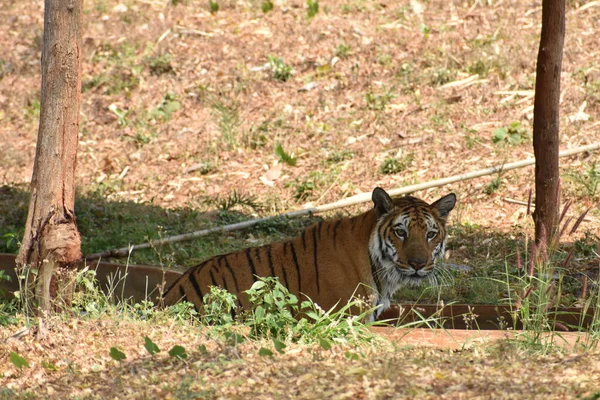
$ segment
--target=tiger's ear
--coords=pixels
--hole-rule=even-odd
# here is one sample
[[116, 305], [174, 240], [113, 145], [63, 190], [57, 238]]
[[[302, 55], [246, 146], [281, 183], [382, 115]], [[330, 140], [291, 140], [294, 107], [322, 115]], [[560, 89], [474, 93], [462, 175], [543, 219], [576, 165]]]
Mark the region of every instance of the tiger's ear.
[[374, 207], [377, 213], [378, 217], [388, 213], [393, 207], [393, 202], [391, 198], [385, 190], [377, 186], [373, 191], [372, 195], [372, 199], [374, 203]]
[[441, 218], [445, 219], [454, 207], [456, 203], [457, 198], [454, 193], [451, 193], [445, 196], [444, 196], [433, 203], [431, 205], [437, 209], [438, 213]]

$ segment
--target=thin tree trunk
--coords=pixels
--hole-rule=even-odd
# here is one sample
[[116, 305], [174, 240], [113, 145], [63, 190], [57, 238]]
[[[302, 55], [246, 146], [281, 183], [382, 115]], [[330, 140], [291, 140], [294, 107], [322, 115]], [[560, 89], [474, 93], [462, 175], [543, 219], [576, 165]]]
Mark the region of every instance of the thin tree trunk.
[[35, 292], [39, 308], [43, 311], [50, 311], [51, 302], [68, 278], [63, 271], [57, 275], [57, 286], [52, 285], [54, 294], [50, 295], [51, 279], [61, 269], [68, 269], [81, 257], [80, 236], [76, 226], [74, 213], [75, 183], [74, 179], [78, 141], [81, 77], [80, 68], [81, 56], [82, 0], [45, 0], [44, 33], [41, 65], [42, 69], [40, 121], [34, 167], [31, 185], [31, 197], [23, 241], [17, 259], [17, 264], [22, 267], [26, 265], [38, 270], [35, 285]]
[[548, 243], [556, 232], [558, 220], [558, 207], [560, 199], [559, 192], [560, 188], [559, 175], [559, 110], [561, 69], [565, 29], [565, 0], [542, 0], [542, 26], [540, 44], [537, 63], [534, 111], [533, 138], [533, 144], [536, 161], [535, 171], [536, 207], [534, 214], [536, 242], [544, 240]]

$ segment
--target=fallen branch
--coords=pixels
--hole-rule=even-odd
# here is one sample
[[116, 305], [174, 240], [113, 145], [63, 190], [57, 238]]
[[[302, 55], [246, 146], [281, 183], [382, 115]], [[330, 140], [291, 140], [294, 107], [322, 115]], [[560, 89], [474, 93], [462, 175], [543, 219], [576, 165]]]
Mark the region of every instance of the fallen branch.
[[[223, 226], [211, 228], [150, 241], [146, 243], [86, 255], [84, 259], [91, 260], [109, 257], [115, 258], [127, 256], [135, 250], [144, 249], [169, 243], [185, 241], [209, 235], [215, 233], [225, 233], [250, 227], [277, 218], [292, 218], [320, 213], [336, 209], [371, 201], [371, 192], [366, 192], [328, 204], [284, 213], [279, 215], [260, 218]], [[390, 196], [397, 196], [461, 181], [463, 181], [504, 171], [521, 168], [535, 164], [535, 159], [528, 159], [510, 163], [480, 170], [427, 182], [394, 189], [387, 191]], [[600, 142], [559, 152], [559, 157], [566, 157], [588, 151], [600, 149]]]

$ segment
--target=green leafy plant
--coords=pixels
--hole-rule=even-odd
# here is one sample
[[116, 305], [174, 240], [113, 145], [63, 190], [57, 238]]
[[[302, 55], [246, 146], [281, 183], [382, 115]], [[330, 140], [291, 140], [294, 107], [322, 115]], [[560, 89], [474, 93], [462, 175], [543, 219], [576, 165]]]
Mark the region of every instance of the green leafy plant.
[[297, 159], [294, 153], [288, 153], [284, 150], [282, 145], [280, 144], [282, 143], [276, 143], [274, 151], [275, 155], [278, 156], [281, 161], [291, 166], [295, 166], [297, 162]]
[[218, 1], [213, 0], [209, 0], [209, 10], [211, 14], [213, 14], [218, 12], [220, 7]]
[[272, 74], [272, 78], [277, 81], [285, 82], [289, 80], [292, 76], [292, 71], [293, 71], [292, 67], [284, 63], [283, 59], [280, 57], [276, 57], [269, 55], [268, 60]]
[[529, 130], [525, 127], [521, 125], [521, 122], [517, 121], [511, 123], [508, 127], [497, 128], [493, 131], [492, 138], [492, 142], [496, 144], [503, 143], [513, 145], [517, 145], [522, 143], [530, 137]]
[[236, 306], [237, 297], [233, 294], [222, 288], [215, 286], [211, 286], [209, 293], [205, 294], [203, 298], [204, 308], [202, 319], [206, 324], [219, 325], [230, 325], [233, 321], [233, 317]]
[[296, 296], [290, 293], [284, 286], [279, 283], [278, 279], [271, 277], [265, 277], [256, 281], [249, 289], [245, 291], [252, 306], [251, 313], [251, 317], [248, 321], [251, 331], [251, 335], [257, 337], [268, 337], [281, 338], [285, 337], [286, 327], [295, 323], [294, 312], [297, 308], [298, 301]]
[[167, 310], [168, 315], [169, 315], [177, 321], [183, 322], [184, 321], [189, 322], [193, 322], [197, 320], [199, 313], [195, 309], [194, 304], [186, 301], [181, 301], [173, 305], [168, 307]]

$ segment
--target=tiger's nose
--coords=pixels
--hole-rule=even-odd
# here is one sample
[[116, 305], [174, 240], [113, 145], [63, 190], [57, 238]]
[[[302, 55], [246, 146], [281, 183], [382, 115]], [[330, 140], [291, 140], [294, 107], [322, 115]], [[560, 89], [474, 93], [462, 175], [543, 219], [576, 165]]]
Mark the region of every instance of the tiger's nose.
[[424, 268], [427, 264], [427, 259], [421, 258], [409, 258], [408, 261], [409, 266], [418, 271]]

